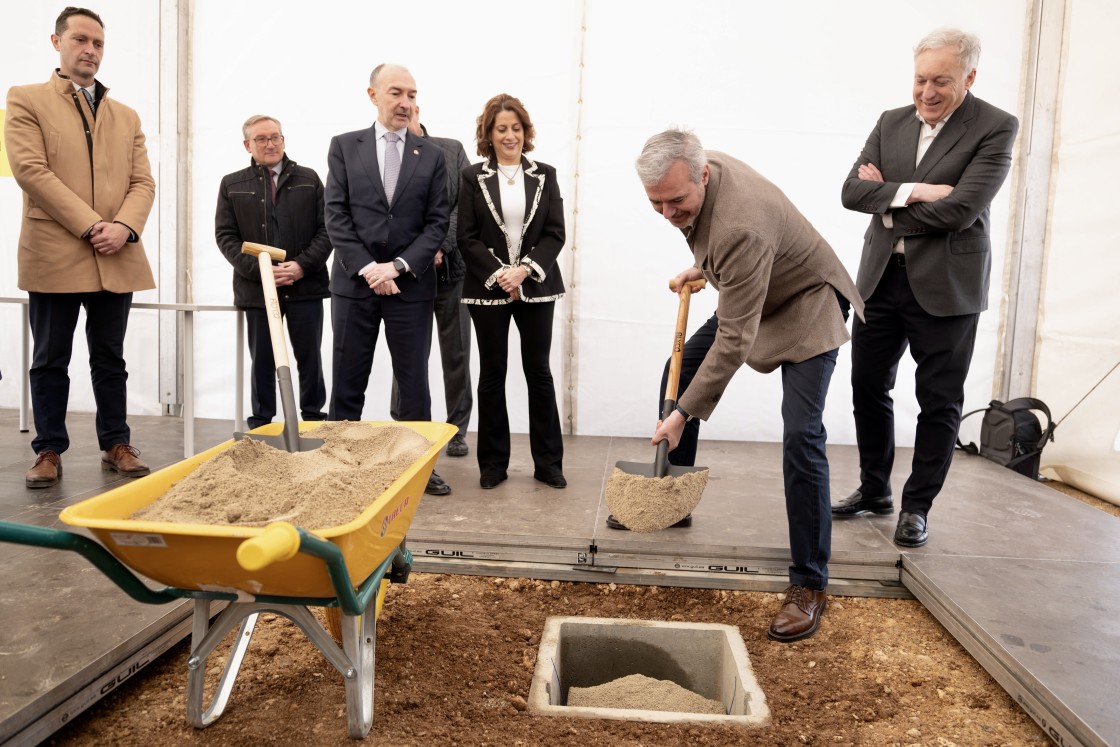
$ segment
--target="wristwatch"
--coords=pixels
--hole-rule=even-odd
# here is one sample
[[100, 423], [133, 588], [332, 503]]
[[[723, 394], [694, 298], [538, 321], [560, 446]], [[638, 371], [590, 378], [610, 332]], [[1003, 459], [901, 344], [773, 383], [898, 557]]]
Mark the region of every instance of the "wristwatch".
[[691, 421], [694, 418], [678, 404], [675, 407], [676, 412], [680, 413], [685, 420], [686, 423]]
[[407, 267], [405, 262], [401, 258], [397, 258], [392, 261], [393, 266], [399, 274], [403, 274], [407, 271]]

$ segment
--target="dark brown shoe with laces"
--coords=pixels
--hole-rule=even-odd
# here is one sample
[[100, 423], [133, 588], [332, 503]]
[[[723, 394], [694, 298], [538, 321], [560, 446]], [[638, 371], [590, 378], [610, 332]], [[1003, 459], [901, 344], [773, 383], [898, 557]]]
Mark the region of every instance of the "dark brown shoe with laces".
[[25, 485], [29, 488], [44, 488], [53, 486], [57, 484], [62, 474], [61, 456], [56, 452], [48, 450], [39, 453], [33, 467], [26, 472], [25, 479]]
[[782, 642], [792, 642], [812, 636], [818, 628], [827, 600], [826, 590], [815, 590], [792, 584], [788, 589], [782, 606], [769, 627], [768, 636], [771, 640]]
[[129, 444], [117, 444], [107, 451], [103, 452], [101, 463], [102, 469], [108, 471], [114, 471], [125, 477], [138, 477], [150, 474], [150, 468], [139, 459], [139, 450]]

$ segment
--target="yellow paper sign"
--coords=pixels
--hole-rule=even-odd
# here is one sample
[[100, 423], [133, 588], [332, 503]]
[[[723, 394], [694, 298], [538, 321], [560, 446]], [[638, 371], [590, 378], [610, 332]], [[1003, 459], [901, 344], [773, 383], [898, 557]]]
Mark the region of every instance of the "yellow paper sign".
[[7, 158], [6, 151], [4, 147], [4, 133], [5, 113], [5, 109], [0, 109], [0, 176], [12, 176], [11, 168]]

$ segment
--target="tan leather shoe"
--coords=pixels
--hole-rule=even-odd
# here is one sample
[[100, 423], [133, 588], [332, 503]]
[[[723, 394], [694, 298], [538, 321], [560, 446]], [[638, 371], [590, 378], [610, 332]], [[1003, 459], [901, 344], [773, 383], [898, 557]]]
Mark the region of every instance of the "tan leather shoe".
[[102, 469], [108, 471], [114, 471], [126, 477], [138, 477], [150, 474], [150, 468], [139, 459], [139, 450], [129, 444], [116, 444], [107, 451], [103, 452], [101, 463]]
[[818, 628], [827, 600], [826, 590], [815, 590], [792, 584], [788, 589], [782, 606], [769, 627], [768, 636], [771, 640], [782, 642], [792, 642], [812, 636]]
[[48, 450], [39, 453], [33, 467], [26, 472], [25, 479], [25, 485], [29, 488], [44, 488], [53, 486], [57, 484], [62, 474], [61, 456], [56, 452]]

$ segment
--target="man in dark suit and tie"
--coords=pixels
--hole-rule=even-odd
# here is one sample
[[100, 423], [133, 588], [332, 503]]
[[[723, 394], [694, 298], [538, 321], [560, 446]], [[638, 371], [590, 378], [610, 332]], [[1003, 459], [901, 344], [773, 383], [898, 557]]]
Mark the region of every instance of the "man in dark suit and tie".
[[[406, 68], [385, 63], [372, 70], [368, 95], [379, 112], [373, 127], [332, 137], [328, 154], [329, 172], [325, 192], [325, 223], [336, 254], [330, 280], [334, 340], [332, 393], [329, 411], [330, 420], [361, 420], [374, 351], [382, 321], [400, 394], [399, 416], [403, 420], [431, 420], [431, 401], [428, 380], [428, 357], [437, 284], [433, 261], [449, 229], [449, 205], [445, 159], [441, 148], [407, 131], [417, 93], [415, 81]], [[434, 472], [425, 492], [446, 496], [452, 489]]]
[[894, 543], [911, 548], [928, 541], [927, 515], [944, 482], [953, 456], [979, 315], [987, 307], [991, 260], [989, 205], [1008, 175], [1018, 123], [1015, 117], [971, 95], [980, 49], [978, 37], [953, 29], [942, 29], [927, 35], [915, 49], [914, 104], [883, 113], [841, 189], [845, 208], [871, 214], [856, 282], [865, 304], [864, 320], [853, 323], [852, 375], [854, 410], [861, 469], [860, 487], [832, 508], [834, 517], [893, 512], [890, 474], [894, 459], [893, 389], [899, 360], [908, 346], [916, 363], [916, 396], [920, 407], [911, 473], [903, 489]]

